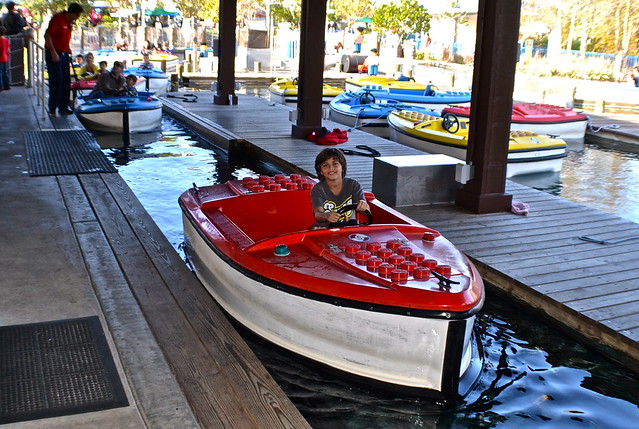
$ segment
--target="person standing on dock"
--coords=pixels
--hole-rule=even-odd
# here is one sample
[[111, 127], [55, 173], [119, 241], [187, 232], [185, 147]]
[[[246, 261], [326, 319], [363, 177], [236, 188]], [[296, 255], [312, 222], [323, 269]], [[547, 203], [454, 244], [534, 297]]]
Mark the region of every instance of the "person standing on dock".
[[70, 89], [70, 73], [71, 53], [70, 44], [74, 22], [84, 13], [83, 7], [77, 3], [70, 3], [66, 11], [57, 13], [52, 17], [44, 36], [45, 42], [45, 60], [49, 77], [49, 94], [48, 109], [50, 114], [54, 114], [57, 108], [61, 114], [69, 114], [74, 111], [69, 107]]
[[10, 90], [10, 81], [8, 69], [8, 65], [10, 44], [8, 39], [4, 36], [5, 32], [4, 27], [0, 26], [0, 91], [6, 90]]
[[371, 53], [366, 59], [364, 64], [368, 67], [368, 75], [372, 76], [376, 76], [378, 72], [379, 62], [380, 60], [378, 55], [378, 51], [375, 47], [370, 50]]

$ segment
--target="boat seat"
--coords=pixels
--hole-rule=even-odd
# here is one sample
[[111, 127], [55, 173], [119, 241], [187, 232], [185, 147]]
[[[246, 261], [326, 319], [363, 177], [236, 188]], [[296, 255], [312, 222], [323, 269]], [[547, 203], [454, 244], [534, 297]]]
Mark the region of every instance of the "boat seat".
[[237, 228], [249, 239], [254, 243], [270, 237], [296, 232], [308, 230], [310, 225], [314, 224], [315, 220], [309, 190], [292, 190], [258, 193], [240, 198], [231, 198], [222, 202], [220, 210], [229, 220]]

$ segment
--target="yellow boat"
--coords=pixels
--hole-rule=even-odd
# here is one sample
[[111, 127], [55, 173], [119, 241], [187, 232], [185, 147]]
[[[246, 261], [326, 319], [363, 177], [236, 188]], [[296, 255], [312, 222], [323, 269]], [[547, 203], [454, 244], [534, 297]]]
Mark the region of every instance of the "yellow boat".
[[[284, 78], [276, 81], [269, 86], [270, 97], [271, 101], [282, 104], [291, 103], [297, 103], [298, 91], [298, 78]], [[336, 96], [342, 93], [344, 90], [340, 88], [326, 84], [323, 84], [323, 97], [322, 99], [323, 103], [328, 103]]]
[[[465, 161], [467, 151], [470, 122], [468, 118], [460, 118], [453, 114], [448, 113], [439, 118], [408, 110], [392, 111], [388, 116], [391, 140], [429, 153], [436, 153], [445, 154]], [[516, 130], [511, 130], [509, 143], [507, 165], [507, 177], [525, 174], [544, 172], [557, 172], [561, 170], [562, 161], [566, 156], [566, 144], [564, 140], [546, 135], [540, 135], [530, 131]]]
[[424, 84], [409, 80], [398, 80], [390, 77], [374, 76], [364, 75], [366, 76], [350, 77], [345, 80], [345, 88], [350, 91], [357, 92], [364, 89], [375, 90], [383, 90], [387, 91], [391, 94], [395, 93], [400, 94], [412, 94], [417, 93], [421, 96], [426, 90], [428, 86], [430, 90], [436, 90], [437, 88], [431, 84]]

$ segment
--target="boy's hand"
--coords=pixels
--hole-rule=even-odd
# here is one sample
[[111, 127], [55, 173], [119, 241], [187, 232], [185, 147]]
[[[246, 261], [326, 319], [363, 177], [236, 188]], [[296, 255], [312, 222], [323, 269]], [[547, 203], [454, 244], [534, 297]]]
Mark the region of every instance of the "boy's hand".
[[356, 210], [356, 211], [360, 212], [364, 212], [368, 210], [370, 210], [370, 208], [368, 204], [365, 200], [360, 200], [357, 205]]
[[331, 223], [336, 223], [340, 219], [341, 215], [340, 213], [336, 212], [328, 212], [327, 215], [326, 220]]

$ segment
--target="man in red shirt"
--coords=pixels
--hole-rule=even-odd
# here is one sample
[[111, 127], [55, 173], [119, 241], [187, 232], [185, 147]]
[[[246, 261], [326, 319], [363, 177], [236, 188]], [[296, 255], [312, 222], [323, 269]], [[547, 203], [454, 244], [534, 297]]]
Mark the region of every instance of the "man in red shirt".
[[55, 114], [56, 107], [61, 114], [68, 114], [74, 111], [69, 108], [70, 86], [70, 63], [71, 54], [70, 43], [72, 34], [73, 24], [80, 16], [84, 11], [81, 5], [77, 3], [70, 3], [66, 11], [56, 13], [51, 19], [49, 25], [45, 33], [45, 59], [47, 67], [49, 80], [49, 95], [48, 108], [50, 114]]

